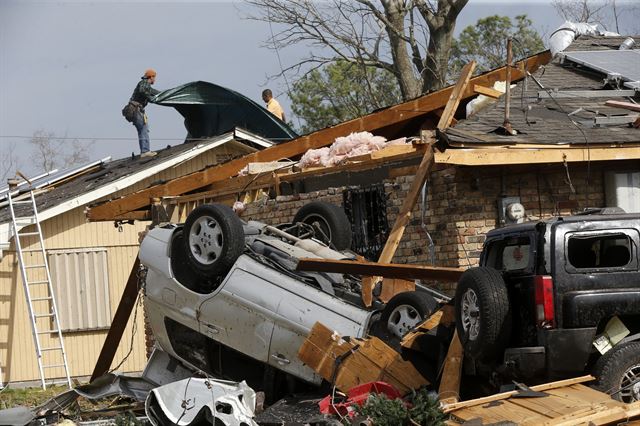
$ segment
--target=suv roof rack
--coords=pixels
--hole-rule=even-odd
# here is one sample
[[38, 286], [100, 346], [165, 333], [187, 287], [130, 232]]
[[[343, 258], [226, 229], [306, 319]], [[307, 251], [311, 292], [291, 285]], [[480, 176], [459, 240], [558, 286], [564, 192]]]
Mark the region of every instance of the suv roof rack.
[[583, 211], [575, 214], [576, 216], [589, 215], [603, 215], [626, 214], [625, 210], [619, 207], [604, 207], [602, 208], [587, 208]]

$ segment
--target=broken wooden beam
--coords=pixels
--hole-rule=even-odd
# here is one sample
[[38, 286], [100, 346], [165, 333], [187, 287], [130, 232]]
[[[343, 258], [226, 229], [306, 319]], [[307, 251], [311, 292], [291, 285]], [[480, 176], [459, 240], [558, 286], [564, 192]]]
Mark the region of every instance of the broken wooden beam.
[[[443, 407], [443, 412], [448, 413], [460, 409], [481, 405], [500, 400], [506, 399], [518, 394], [519, 390], [515, 390], [496, 394], [471, 400], [459, 402], [451, 404], [445, 404]], [[578, 377], [564, 380], [562, 380], [529, 387], [532, 390], [541, 392], [582, 383], [595, 380], [594, 376], [588, 375]]]
[[473, 89], [475, 93], [479, 94], [484, 95], [491, 98], [496, 99], [500, 98], [504, 93], [500, 91], [493, 88], [483, 86], [476, 84], [474, 84]]
[[441, 402], [446, 404], [458, 402], [460, 398], [460, 385], [462, 374], [463, 351], [463, 347], [459, 338], [456, 330], [451, 341], [443, 368], [442, 375], [438, 392]]
[[[406, 148], [388, 156], [382, 156], [365, 161], [343, 164], [331, 167], [322, 167], [296, 172], [277, 174], [277, 179], [280, 182], [293, 182], [305, 179], [309, 177], [346, 172], [356, 172], [402, 161], [420, 158], [430, 147], [426, 145], [419, 145], [414, 147]], [[209, 199], [250, 190], [275, 186], [276, 180], [271, 174], [257, 177], [253, 176], [242, 176], [232, 177], [215, 183], [210, 186], [210, 190], [182, 196], [172, 197], [171, 203], [180, 203], [204, 199]]]
[[317, 321], [306, 339], [299, 349], [298, 354], [299, 359], [330, 383], [334, 384], [339, 390], [346, 392], [357, 385], [377, 381], [383, 381], [393, 386], [403, 395], [430, 383], [415, 369], [409, 361], [404, 361], [400, 354], [376, 337], [361, 339], [352, 338], [344, 339], [334, 331]]
[[138, 277], [140, 262], [139, 258], [136, 257], [112, 322], [90, 379], [90, 382], [107, 373], [112, 363], [134, 306], [135, 306], [138, 294]]
[[437, 127], [439, 130], [443, 130], [449, 127], [453, 119], [471, 77], [476, 67], [476, 61], [472, 61], [464, 66], [458, 79], [452, 90], [448, 101], [438, 123]]
[[379, 276], [387, 278], [414, 279], [434, 280], [450, 282], [456, 282], [466, 269], [460, 268], [439, 267], [419, 265], [396, 264], [351, 260], [338, 260], [314, 258], [303, 258], [298, 260], [297, 271], [307, 271], [330, 272], [370, 276]]

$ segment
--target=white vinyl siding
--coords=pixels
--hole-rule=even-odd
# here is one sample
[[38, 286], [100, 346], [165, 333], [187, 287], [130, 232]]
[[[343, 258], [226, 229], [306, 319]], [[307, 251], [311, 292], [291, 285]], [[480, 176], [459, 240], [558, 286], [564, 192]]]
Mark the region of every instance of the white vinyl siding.
[[48, 257], [52, 282], [55, 294], [61, 328], [63, 332], [76, 331], [82, 331], [109, 328], [111, 321], [111, 309], [110, 304], [107, 253], [107, 248], [87, 248], [78, 250], [49, 250]]

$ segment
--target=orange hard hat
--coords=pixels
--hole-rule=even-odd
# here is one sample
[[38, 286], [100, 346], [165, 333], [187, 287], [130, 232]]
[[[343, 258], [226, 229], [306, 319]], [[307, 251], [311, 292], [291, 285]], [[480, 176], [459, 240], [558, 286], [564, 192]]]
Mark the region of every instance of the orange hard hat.
[[147, 69], [144, 74], [144, 77], [147, 78], [155, 77], [156, 75], [156, 71], [153, 69]]

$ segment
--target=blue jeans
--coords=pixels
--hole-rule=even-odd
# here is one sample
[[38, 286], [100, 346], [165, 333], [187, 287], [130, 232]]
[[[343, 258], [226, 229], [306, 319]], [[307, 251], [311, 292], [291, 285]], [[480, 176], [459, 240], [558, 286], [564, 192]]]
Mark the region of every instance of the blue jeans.
[[137, 112], [134, 117], [133, 124], [136, 128], [138, 133], [139, 145], [141, 154], [149, 151], [150, 149], [149, 130], [148, 125], [149, 124], [145, 123], [144, 114], [141, 112]]

